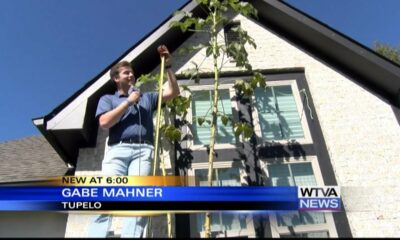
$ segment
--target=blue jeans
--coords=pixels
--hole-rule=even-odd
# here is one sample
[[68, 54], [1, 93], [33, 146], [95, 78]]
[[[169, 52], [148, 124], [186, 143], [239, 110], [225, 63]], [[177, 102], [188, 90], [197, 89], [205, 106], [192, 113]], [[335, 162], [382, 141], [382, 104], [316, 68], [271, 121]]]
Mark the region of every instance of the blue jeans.
[[[146, 144], [139, 144], [121, 143], [109, 147], [104, 157], [102, 164], [102, 174], [105, 176], [150, 176], [152, 161], [153, 146]], [[121, 237], [130, 237], [139, 238], [143, 236], [143, 230], [147, 223], [147, 217], [125, 217], [124, 220]], [[103, 214], [94, 216], [89, 228], [89, 232], [88, 237], [99, 237], [106, 238], [109, 227], [111, 226], [112, 216]]]

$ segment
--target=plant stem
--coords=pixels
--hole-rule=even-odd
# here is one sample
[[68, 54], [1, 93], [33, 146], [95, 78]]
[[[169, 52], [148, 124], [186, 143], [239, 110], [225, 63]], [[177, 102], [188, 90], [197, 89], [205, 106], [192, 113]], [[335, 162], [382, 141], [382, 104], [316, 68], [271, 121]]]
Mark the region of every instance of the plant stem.
[[[214, 73], [214, 90], [213, 107], [212, 118], [211, 131], [211, 135], [209, 152], [209, 156], [208, 163], [209, 161], [208, 174], [208, 185], [212, 187], [213, 171], [214, 151], [216, 134], [217, 124], [218, 100], [218, 87], [219, 73], [217, 57], [218, 53], [217, 52], [217, 23], [216, 19], [217, 13], [217, 9], [213, 13], [213, 20], [212, 33], [211, 38], [212, 36], [213, 51]], [[207, 238], [211, 238], [211, 213], [207, 211], [205, 218], [205, 235]]]
[[[163, 55], [161, 58], [160, 76], [159, 83], [159, 91], [157, 108], [156, 123], [156, 133], [155, 140], [154, 155], [153, 172], [153, 176], [157, 175], [156, 174], [157, 162], [158, 158], [159, 138], [160, 121], [161, 115], [162, 92], [162, 88], [164, 76], [164, 72], [165, 58]], [[148, 224], [148, 233], [150, 233], [152, 224], [152, 219], [150, 216]]]

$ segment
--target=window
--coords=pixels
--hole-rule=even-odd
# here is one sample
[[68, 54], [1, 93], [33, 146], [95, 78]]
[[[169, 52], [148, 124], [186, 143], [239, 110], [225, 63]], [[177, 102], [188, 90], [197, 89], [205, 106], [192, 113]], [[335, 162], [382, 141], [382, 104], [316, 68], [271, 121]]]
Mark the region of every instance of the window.
[[[276, 214], [270, 217], [273, 237], [312, 237], [316, 236], [325, 237], [332, 237], [337, 236], [331, 213], [294, 211], [288, 211], [288, 212]], [[287, 163], [277, 164], [268, 164], [263, 162], [264, 168], [269, 181], [269, 185], [276, 186], [311, 186], [322, 185], [322, 176], [320, 176], [317, 160], [315, 157], [311, 157], [306, 161], [299, 162], [297, 161], [291, 160]]]
[[[211, 231], [216, 232], [214, 231], [223, 232], [229, 230], [233, 230], [240, 231], [247, 228], [246, 223], [246, 219], [238, 214], [217, 213], [213, 213], [212, 218]], [[240, 179], [240, 173], [238, 167], [234, 168], [226, 168], [214, 169], [213, 178], [213, 186], [241, 186]], [[200, 169], [195, 171], [196, 181], [197, 186], [208, 186], [208, 169]], [[197, 214], [197, 231], [201, 232], [204, 231], [204, 220], [205, 214]]]
[[[250, 214], [241, 214], [230, 212], [213, 212], [211, 217], [212, 221], [211, 226], [212, 235], [216, 237], [222, 237], [255, 236], [252, 218]], [[242, 162], [214, 162], [213, 186], [242, 186], [244, 182], [245, 172]], [[208, 186], [208, 163], [198, 163], [192, 165], [192, 169], [189, 174], [195, 176], [195, 182], [196, 186]], [[205, 237], [204, 229], [205, 213], [200, 213], [198, 214], [192, 214], [191, 219], [192, 231], [199, 233], [201, 237]]]
[[[224, 27], [224, 29], [225, 45], [227, 46], [232, 43], [241, 41], [240, 40], [239, 33], [236, 31], [235, 30], [240, 27], [240, 22], [236, 21], [228, 24]], [[229, 50], [227, 53], [228, 57], [231, 57]]]
[[[212, 107], [214, 95], [214, 90], [205, 90], [193, 92], [192, 97], [192, 110], [193, 120], [196, 117], [205, 117], [205, 119], [211, 121], [212, 119], [211, 112], [212, 114]], [[210, 135], [211, 133], [210, 124], [206, 123], [206, 122], [201, 125], [202, 126], [198, 125], [197, 121], [193, 121], [193, 129], [194, 145], [205, 145], [210, 143]], [[233, 129], [231, 123], [228, 123], [225, 127], [220, 118], [218, 118], [217, 123], [217, 132], [216, 143], [234, 143], [235, 138], [233, 133]], [[228, 88], [220, 91], [219, 92], [218, 110], [224, 112], [228, 117], [232, 117], [231, 101]]]
[[[200, 148], [204, 148], [204, 146], [210, 144], [211, 129], [210, 124], [206, 122], [212, 120], [212, 107], [214, 91], [212, 85], [204, 85], [200, 86], [191, 86], [192, 94], [192, 103], [188, 113], [188, 121], [192, 123], [192, 125], [190, 129], [193, 140], [188, 143], [188, 146], [193, 150]], [[218, 110], [232, 119], [236, 119], [233, 109], [237, 109], [237, 105], [232, 99], [235, 93], [232, 87], [233, 84], [228, 84], [226, 85], [221, 85], [219, 92]], [[220, 117], [218, 117], [217, 122], [216, 144], [216, 148], [233, 148], [236, 140], [231, 122], [230, 122], [225, 126], [222, 122]], [[205, 118], [204, 123], [200, 126], [196, 119], [199, 117]], [[193, 145], [198, 147], [192, 148]]]
[[272, 86], [265, 89], [257, 88], [255, 91], [255, 103], [259, 114], [260, 124], [263, 139], [270, 140], [277, 140], [295, 138], [303, 138], [304, 135], [294, 97], [290, 86]]
[[275, 82], [267, 82], [267, 89], [257, 88], [256, 87], [253, 98], [253, 105], [254, 107], [253, 116], [256, 134], [264, 141], [276, 141], [295, 140], [301, 143], [310, 143], [311, 139], [308, 128], [304, 110], [295, 81], [277, 81]]
[[[311, 165], [311, 163], [300, 163], [296, 164], [281, 164], [267, 165], [269, 176], [273, 186], [308, 186], [306, 185], [313, 186], [317, 185], [316, 183]], [[324, 213], [312, 212], [296, 212], [289, 214], [277, 215], [278, 226], [295, 226], [305, 224], [312, 224], [325, 223]]]
[[329, 233], [326, 231], [321, 231], [317, 232], [302, 233], [284, 234], [280, 235], [281, 238], [327, 238], [329, 237]]

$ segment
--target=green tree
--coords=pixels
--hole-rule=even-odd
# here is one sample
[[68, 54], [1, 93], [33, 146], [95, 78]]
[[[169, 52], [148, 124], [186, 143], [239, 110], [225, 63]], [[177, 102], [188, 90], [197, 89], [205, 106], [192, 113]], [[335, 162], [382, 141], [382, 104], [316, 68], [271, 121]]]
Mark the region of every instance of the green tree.
[[[242, 134], [247, 140], [254, 134], [252, 129], [247, 123], [239, 122], [235, 122], [222, 111], [218, 110], [218, 104], [219, 94], [218, 94], [220, 74], [224, 63], [224, 59], [229, 55], [236, 65], [244, 71], [254, 73], [250, 79], [236, 81], [234, 88], [245, 97], [251, 96], [255, 87], [265, 87], [265, 80], [262, 74], [253, 71], [252, 67], [248, 60], [248, 54], [245, 45], [256, 47], [254, 40], [248, 33], [239, 26], [231, 29], [239, 36], [239, 40], [226, 44], [218, 40], [219, 30], [224, 28], [229, 22], [227, 14], [230, 10], [248, 17], [257, 16], [257, 11], [251, 4], [237, 0], [197, 0], [201, 7], [209, 14], [204, 18], [195, 17], [191, 12], [178, 11], [176, 14], [180, 14], [184, 16], [183, 20], [171, 22], [171, 27], [178, 27], [184, 32], [189, 31], [201, 34], [207, 34], [210, 40], [208, 43], [189, 47], [185, 51], [198, 51], [205, 48], [206, 55], [205, 58], [211, 58], [213, 63], [214, 84], [213, 93], [213, 103], [206, 115], [211, 114], [211, 120], [204, 116], [198, 116], [192, 121], [197, 121], [198, 125], [209, 124], [211, 129], [209, 149], [208, 181], [208, 185], [212, 187], [213, 171], [213, 165], [215, 153], [214, 148], [216, 140], [217, 119], [219, 117], [225, 126], [230, 122], [234, 128], [235, 135], [238, 136]], [[211, 213], [207, 212], [204, 225], [205, 229], [206, 237], [211, 237]], [[199, 74], [201, 70], [201, 64], [193, 63], [196, 67], [189, 73], [196, 83], [200, 81]], [[189, 106], [190, 102], [185, 106]]]
[[400, 65], [400, 45], [396, 47], [386, 44], [379, 42], [375, 42], [373, 48], [374, 51], [392, 61]]

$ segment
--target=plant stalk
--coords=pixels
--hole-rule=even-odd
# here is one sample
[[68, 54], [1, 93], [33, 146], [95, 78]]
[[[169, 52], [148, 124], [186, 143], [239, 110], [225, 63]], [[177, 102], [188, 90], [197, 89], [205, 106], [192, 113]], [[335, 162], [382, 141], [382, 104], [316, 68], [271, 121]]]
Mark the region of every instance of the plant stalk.
[[[211, 135], [209, 151], [209, 156], [208, 163], [209, 161], [208, 174], [208, 185], [212, 187], [213, 171], [214, 152], [217, 124], [218, 102], [219, 71], [218, 67], [217, 50], [217, 24], [216, 17], [217, 13], [216, 10], [213, 13], [212, 39], [213, 49], [214, 74], [214, 90], [213, 107], [212, 116], [211, 131]], [[207, 238], [211, 238], [211, 213], [207, 211], [205, 218], [205, 235]]]

